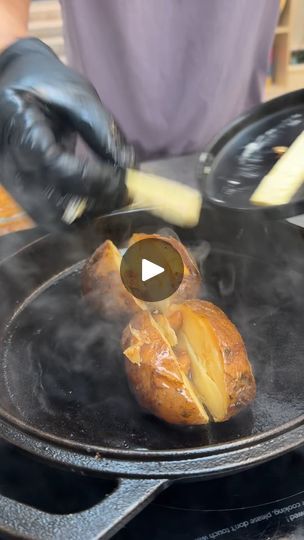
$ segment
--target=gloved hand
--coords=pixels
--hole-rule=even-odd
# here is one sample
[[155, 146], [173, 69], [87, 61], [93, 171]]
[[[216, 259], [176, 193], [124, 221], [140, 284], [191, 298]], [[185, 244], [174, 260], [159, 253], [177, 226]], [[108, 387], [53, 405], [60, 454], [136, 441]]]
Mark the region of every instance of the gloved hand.
[[[62, 219], [67, 205], [73, 195], [87, 198], [87, 207], [92, 213], [101, 214], [122, 206], [126, 199], [125, 174], [123, 167], [132, 166], [134, 159], [134, 149], [125, 143], [123, 136], [113, 118], [104, 108], [93, 86], [82, 76], [64, 65], [57, 57], [50, 48], [34, 37], [18, 40], [0, 55], [0, 181], [19, 203], [33, 218], [36, 222], [48, 227]], [[80, 159], [73, 154], [72, 149], [77, 133], [94, 152], [93, 159]]]

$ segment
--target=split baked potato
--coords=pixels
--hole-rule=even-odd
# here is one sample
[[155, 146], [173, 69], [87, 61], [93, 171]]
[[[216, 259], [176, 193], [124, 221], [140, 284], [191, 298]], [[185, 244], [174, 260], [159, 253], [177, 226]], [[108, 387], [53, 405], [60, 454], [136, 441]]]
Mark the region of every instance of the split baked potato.
[[122, 318], [126, 316], [132, 317], [135, 313], [144, 309], [144, 303], [137, 299], [127, 291], [122, 282], [120, 275], [121, 254], [112, 241], [106, 240], [93, 254], [88, 260], [85, 265], [82, 272], [82, 291], [91, 307], [92, 307], [105, 318], [111, 320]]
[[172, 303], [181, 302], [188, 299], [196, 298], [199, 293], [201, 285], [201, 276], [198, 268], [192, 256], [183, 244], [177, 239], [173, 237], [166, 237], [156, 234], [134, 233], [129, 241], [129, 246], [133, 245], [133, 244], [142, 240], [152, 239], [163, 240], [170, 244], [180, 255], [184, 265], [183, 272], [183, 279], [179, 287], [175, 293], [168, 298], [166, 300], [154, 303], [150, 303], [150, 310], [155, 308], [163, 311], [169, 307]]
[[243, 341], [237, 329], [221, 310], [209, 302], [197, 300], [190, 300], [180, 304], [171, 306], [166, 314], [143, 312], [136, 314], [125, 329], [122, 338], [122, 346], [125, 357], [125, 367], [130, 386], [140, 405], [145, 409], [160, 418], [172, 424], [191, 425], [206, 424], [211, 421], [220, 422], [227, 420], [255, 398], [255, 381]]
[[150, 235], [139, 233], [132, 236], [129, 241], [129, 247], [138, 241], [150, 238], [163, 240], [171, 244], [180, 254], [184, 263], [184, 278], [179, 288], [170, 298], [156, 304], [152, 303], [146, 303], [134, 297], [124, 286], [121, 280], [120, 274], [121, 254], [112, 241], [106, 240], [93, 254], [86, 263], [82, 272], [82, 290], [89, 304], [105, 318], [112, 320], [131, 318], [136, 313], [148, 309], [166, 309], [173, 302], [180, 302], [186, 299], [195, 297], [200, 289], [201, 280], [199, 271], [194, 261], [184, 246], [177, 239], [158, 235]]

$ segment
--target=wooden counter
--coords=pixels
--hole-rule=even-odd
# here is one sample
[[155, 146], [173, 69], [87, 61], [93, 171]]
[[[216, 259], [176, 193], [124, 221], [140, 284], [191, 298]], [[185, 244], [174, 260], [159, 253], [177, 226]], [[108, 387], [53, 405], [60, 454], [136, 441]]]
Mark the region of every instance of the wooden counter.
[[14, 232], [31, 228], [35, 225], [33, 222], [27, 215], [11, 197], [4, 188], [0, 184], [0, 237], [11, 232]]

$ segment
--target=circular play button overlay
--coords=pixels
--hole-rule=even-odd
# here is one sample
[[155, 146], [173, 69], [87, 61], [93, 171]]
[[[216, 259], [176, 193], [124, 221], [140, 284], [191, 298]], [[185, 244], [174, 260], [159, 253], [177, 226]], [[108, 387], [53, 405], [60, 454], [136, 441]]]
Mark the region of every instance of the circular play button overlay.
[[180, 255], [169, 243], [164, 240], [149, 238], [135, 243], [127, 250], [122, 259], [120, 268], [121, 278], [124, 285], [129, 292], [137, 298], [146, 302], [155, 302], [163, 300], [171, 296], [179, 287], [183, 279], [184, 264]]

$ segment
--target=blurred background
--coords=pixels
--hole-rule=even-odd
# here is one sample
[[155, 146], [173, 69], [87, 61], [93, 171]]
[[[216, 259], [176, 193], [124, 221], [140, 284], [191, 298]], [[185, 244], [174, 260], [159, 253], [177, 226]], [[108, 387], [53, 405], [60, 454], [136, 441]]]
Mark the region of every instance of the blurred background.
[[[284, 93], [304, 87], [304, 0], [280, 0], [280, 15], [275, 34], [273, 46], [269, 60], [269, 72], [265, 90], [265, 99], [270, 99]], [[31, 6], [30, 33], [44, 41], [65, 61], [64, 48], [64, 40], [63, 36], [60, 4], [59, 0], [33, 0]]]
[[269, 73], [266, 85], [265, 98], [269, 99], [283, 93], [304, 87], [304, 0], [280, 0], [280, 17], [277, 26], [271, 54], [269, 61]]
[[[280, 13], [269, 58], [268, 76], [265, 87], [264, 99], [267, 100], [288, 92], [304, 87], [304, 0], [280, 0]], [[30, 10], [30, 17], [29, 34], [39, 38], [51, 47], [64, 63], [66, 61], [60, 0], [32, 0]], [[25, 213], [0, 185], [0, 236], [13, 231], [31, 228], [34, 224]], [[238, 61], [236, 51], [235, 62]]]

